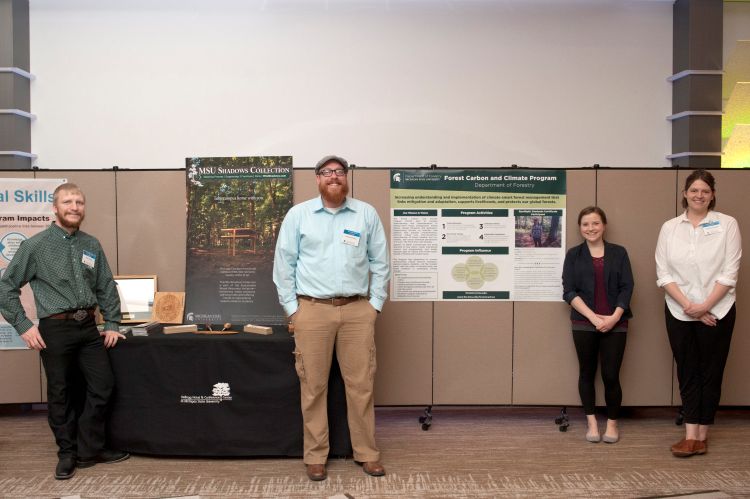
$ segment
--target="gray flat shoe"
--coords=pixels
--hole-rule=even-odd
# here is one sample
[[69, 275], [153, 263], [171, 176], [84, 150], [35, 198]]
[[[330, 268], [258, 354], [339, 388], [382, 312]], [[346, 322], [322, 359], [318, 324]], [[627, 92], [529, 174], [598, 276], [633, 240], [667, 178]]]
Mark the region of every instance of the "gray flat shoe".
[[619, 435], [615, 437], [612, 437], [605, 434], [602, 438], [603, 442], [613, 444], [618, 442], [619, 440]]
[[600, 442], [601, 438], [599, 434], [593, 435], [586, 434], [586, 437], [585, 437], [587, 441], [592, 443], [596, 443]]

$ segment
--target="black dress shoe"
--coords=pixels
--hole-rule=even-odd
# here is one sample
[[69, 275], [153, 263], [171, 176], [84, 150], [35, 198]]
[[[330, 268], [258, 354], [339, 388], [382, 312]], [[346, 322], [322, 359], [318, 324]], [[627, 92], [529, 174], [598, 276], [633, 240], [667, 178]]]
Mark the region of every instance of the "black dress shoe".
[[130, 456], [128, 452], [105, 449], [100, 452], [100, 453], [93, 457], [83, 458], [78, 458], [77, 465], [80, 468], [87, 468], [99, 463], [110, 464], [127, 460]]
[[71, 478], [75, 474], [76, 468], [76, 459], [73, 457], [64, 457], [60, 458], [55, 471], [55, 479], [59, 480], [63, 480]]

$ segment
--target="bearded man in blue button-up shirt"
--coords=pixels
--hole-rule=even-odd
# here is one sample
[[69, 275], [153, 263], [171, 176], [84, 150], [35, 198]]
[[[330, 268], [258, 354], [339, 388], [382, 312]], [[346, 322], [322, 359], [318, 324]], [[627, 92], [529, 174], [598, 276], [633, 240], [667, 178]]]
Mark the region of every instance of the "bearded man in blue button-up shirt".
[[327, 407], [328, 380], [334, 346], [346, 387], [348, 421], [355, 461], [362, 464], [364, 472], [373, 476], [385, 475], [375, 440], [373, 385], [376, 366], [374, 324], [387, 296], [387, 283], [390, 276], [387, 242], [382, 224], [372, 205], [348, 197], [348, 161], [336, 156], [326, 156], [317, 163], [315, 171], [320, 196], [295, 206], [289, 211], [280, 229], [276, 248], [273, 275], [281, 303], [294, 326], [296, 367], [300, 382], [304, 432], [304, 461], [308, 478], [323, 481], [327, 476], [325, 465], [329, 450]]

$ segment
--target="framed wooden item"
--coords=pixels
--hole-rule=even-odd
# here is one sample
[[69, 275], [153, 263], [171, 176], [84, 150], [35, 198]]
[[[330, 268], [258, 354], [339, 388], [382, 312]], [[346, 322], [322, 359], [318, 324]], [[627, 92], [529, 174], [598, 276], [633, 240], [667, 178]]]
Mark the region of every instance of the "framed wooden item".
[[120, 275], [114, 277], [117, 287], [121, 303], [122, 323], [139, 323], [148, 322], [153, 320], [153, 314], [154, 298], [157, 288], [157, 275]]

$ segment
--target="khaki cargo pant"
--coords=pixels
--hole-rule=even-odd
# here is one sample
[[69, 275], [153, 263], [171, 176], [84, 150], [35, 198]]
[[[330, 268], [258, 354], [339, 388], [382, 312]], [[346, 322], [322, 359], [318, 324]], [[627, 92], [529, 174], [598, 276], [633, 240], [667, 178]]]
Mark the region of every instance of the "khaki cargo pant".
[[295, 337], [295, 365], [300, 381], [304, 434], [304, 450], [303, 463], [308, 464], [325, 464], [329, 453], [329, 436], [327, 406], [328, 381], [334, 345], [345, 385], [348, 423], [355, 460], [360, 462], [379, 461], [380, 454], [375, 442], [375, 433], [373, 387], [376, 368], [374, 329], [377, 312], [365, 298], [342, 306], [300, 300], [298, 310], [294, 317]]

